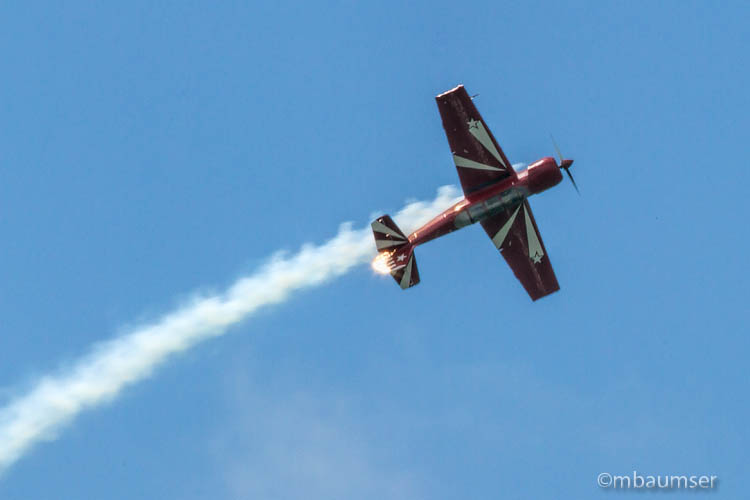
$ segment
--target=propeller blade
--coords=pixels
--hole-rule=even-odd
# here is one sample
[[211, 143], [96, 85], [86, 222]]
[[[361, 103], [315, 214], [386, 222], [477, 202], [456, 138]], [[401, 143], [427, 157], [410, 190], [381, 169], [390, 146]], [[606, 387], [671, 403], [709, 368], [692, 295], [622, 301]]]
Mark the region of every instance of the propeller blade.
[[580, 192], [574, 179], [568, 168], [565, 168], [565, 170], [574, 187], [579, 195], [580, 195]]
[[563, 159], [563, 155], [562, 155], [560, 150], [551, 133], [550, 136], [554, 147], [559, 158], [561, 163], [562, 163]]

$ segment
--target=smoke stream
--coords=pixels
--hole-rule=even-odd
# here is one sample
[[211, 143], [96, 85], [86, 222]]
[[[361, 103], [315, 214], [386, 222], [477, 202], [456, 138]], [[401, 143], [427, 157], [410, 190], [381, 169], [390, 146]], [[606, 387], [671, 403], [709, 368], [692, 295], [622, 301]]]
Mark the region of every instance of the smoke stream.
[[[369, 261], [375, 253], [372, 235], [369, 229], [352, 230], [350, 224], [343, 224], [335, 237], [320, 246], [306, 245], [297, 253], [287, 257], [277, 255], [255, 273], [239, 279], [222, 293], [195, 299], [190, 303], [166, 314], [154, 322], [137, 328], [119, 337], [96, 345], [68, 369], [42, 378], [33, 385], [29, 391], [12, 399], [0, 411], [0, 474], [17, 461], [39, 441], [54, 439], [61, 426], [71, 421], [82, 411], [113, 399], [127, 386], [145, 378], [170, 356], [194, 346], [202, 341], [225, 333], [228, 327], [249, 317], [261, 307], [283, 302], [295, 291], [319, 285], [344, 274], [357, 265]], [[439, 190], [436, 198], [429, 202], [413, 202], [404, 207], [394, 218], [407, 233], [457, 201], [458, 192], [453, 186], [445, 186]]]

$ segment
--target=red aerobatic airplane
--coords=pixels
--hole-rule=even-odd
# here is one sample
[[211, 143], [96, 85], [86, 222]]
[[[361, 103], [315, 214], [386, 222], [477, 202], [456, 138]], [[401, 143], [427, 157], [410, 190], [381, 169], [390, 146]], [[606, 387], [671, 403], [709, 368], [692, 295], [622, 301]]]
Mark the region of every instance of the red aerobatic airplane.
[[574, 160], [563, 158], [559, 151], [560, 165], [551, 157], [543, 158], [517, 173], [513, 168], [477, 110], [463, 85], [435, 97], [465, 197], [460, 201], [407, 237], [387, 214], [378, 218], [371, 224], [379, 254], [373, 262], [373, 268], [380, 273], [390, 273], [403, 290], [420, 282], [414, 252], [416, 246], [479, 221], [533, 301], [560, 289], [532, 213], [527, 198], [557, 185], [562, 179], [561, 169], [565, 170], [577, 191], [578, 189], [569, 170]]

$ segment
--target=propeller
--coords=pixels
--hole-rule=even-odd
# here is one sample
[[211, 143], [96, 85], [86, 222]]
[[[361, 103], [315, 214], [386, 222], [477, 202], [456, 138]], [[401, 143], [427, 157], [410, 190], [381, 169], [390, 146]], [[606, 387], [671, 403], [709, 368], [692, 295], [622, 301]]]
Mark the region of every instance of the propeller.
[[564, 159], [562, 154], [554, 139], [550, 133], [550, 136], [557, 154], [559, 158], [560, 162], [559, 168], [564, 170], [578, 193], [580, 196], [580, 192], [574, 179], [569, 169], [573, 163], [573, 159]]

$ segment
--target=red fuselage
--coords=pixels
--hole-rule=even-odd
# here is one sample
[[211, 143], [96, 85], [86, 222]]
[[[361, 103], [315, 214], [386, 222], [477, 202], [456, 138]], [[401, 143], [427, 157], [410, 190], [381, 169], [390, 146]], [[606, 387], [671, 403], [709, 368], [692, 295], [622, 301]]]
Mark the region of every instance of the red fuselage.
[[471, 194], [437, 216], [420, 228], [412, 233], [408, 238], [410, 245], [414, 247], [499, 213], [506, 209], [517, 205], [530, 195], [539, 193], [556, 185], [562, 181], [562, 175], [556, 161], [551, 157], [545, 157], [530, 165], [527, 169], [486, 188]]

